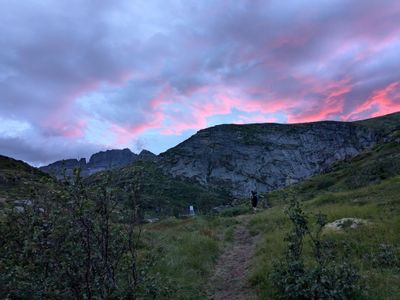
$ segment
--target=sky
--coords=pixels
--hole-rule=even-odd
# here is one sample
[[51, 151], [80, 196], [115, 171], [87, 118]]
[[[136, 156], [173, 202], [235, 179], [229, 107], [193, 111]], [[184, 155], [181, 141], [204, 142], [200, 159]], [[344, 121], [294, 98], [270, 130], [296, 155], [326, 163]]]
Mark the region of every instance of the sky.
[[326, 120], [352, 121], [400, 111], [400, 0], [180, 0], [145, 0], [90, 0], [0, 0], [0, 154], [24, 160], [34, 165], [40, 165], [64, 158], [82, 158], [101, 150], [128, 148], [135, 152], [147, 149], [158, 154], [186, 139], [200, 129], [224, 123], [239, 124], [265, 122], [293, 123]]

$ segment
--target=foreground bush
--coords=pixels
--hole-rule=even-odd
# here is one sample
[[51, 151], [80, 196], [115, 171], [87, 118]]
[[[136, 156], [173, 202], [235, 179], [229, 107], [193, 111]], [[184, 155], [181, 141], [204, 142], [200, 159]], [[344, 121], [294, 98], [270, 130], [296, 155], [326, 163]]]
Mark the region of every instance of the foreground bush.
[[[293, 225], [293, 229], [286, 238], [287, 246], [286, 255], [285, 259], [277, 262], [270, 277], [276, 289], [276, 297], [283, 299], [348, 299], [353, 298], [360, 292], [360, 277], [355, 267], [350, 263], [350, 259], [345, 255], [339, 258], [335, 254], [333, 250], [335, 248], [332, 241], [321, 239], [321, 233], [323, 228], [326, 223], [326, 216], [320, 214], [316, 216], [317, 229], [312, 233], [308, 219], [299, 202], [292, 196], [286, 213]], [[312, 261], [306, 264], [304, 260], [303, 249], [306, 238], [310, 240], [312, 251]]]
[[[137, 254], [140, 235], [137, 218], [138, 214], [137, 200], [139, 196], [137, 188], [126, 187], [125, 192], [108, 188], [106, 184], [89, 190], [82, 184], [78, 171], [77, 176], [73, 183], [67, 184], [64, 191], [32, 192], [32, 197], [21, 206], [5, 208], [0, 219], [0, 298], [5, 299], [110, 299], [115, 298], [136, 299], [145, 280], [144, 267], [138, 265]], [[121, 203], [125, 203], [125, 208], [121, 209]]]

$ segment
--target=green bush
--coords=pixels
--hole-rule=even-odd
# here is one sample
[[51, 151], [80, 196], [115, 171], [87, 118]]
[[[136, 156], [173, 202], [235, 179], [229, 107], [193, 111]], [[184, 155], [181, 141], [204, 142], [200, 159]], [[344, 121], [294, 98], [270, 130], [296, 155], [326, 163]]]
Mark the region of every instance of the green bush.
[[400, 257], [399, 259], [400, 254], [398, 249], [392, 245], [384, 243], [379, 245], [378, 249], [371, 255], [367, 256], [367, 258], [372, 264], [375, 268], [383, 269], [386, 268], [393, 268], [400, 269]]
[[[276, 296], [281, 299], [348, 299], [354, 297], [360, 290], [360, 277], [356, 268], [349, 261], [346, 255], [338, 259], [331, 249], [333, 249], [332, 240], [322, 239], [321, 234], [323, 228], [326, 223], [326, 216], [321, 214], [316, 215], [316, 222], [317, 230], [313, 232], [309, 223], [308, 217], [304, 212], [299, 201], [292, 197], [289, 191], [290, 204], [286, 212], [293, 225], [293, 230], [286, 236], [287, 247], [285, 259], [276, 262], [273, 271], [270, 276], [276, 290]], [[312, 261], [306, 266], [303, 255], [304, 244], [306, 239], [311, 242], [312, 256]], [[351, 251], [347, 248], [347, 252]]]
[[[118, 191], [105, 185], [87, 189], [82, 183], [78, 172], [75, 181], [66, 185], [63, 193], [53, 193], [49, 190], [45, 195], [32, 192], [31, 199], [19, 207], [9, 207], [5, 209], [0, 220], [0, 299], [54, 299], [58, 298], [77, 299], [136, 298], [140, 290], [139, 285], [146, 278], [138, 273], [137, 250], [140, 230], [138, 226], [136, 201], [138, 196], [138, 190], [124, 191], [128, 196], [129, 209], [120, 212], [118, 205], [120, 199]], [[113, 222], [113, 214], [123, 213], [127, 222], [123, 224]]]

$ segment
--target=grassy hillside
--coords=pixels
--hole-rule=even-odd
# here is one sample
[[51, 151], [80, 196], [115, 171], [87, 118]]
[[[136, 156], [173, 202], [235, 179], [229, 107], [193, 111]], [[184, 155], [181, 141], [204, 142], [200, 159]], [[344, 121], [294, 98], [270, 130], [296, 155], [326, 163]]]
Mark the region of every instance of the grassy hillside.
[[43, 189], [55, 184], [54, 180], [52, 180], [50, 176], [43, 172], [29, 165], [22, 161], [15, 160], [5, 156], [0, 156], [0, 198], [10, 199], [12, 200], [26, 198], [30, 196], [32, 190]]
[[370, 128], [372, 128], [384, 134], [387, 134], [394, 130], [399, 129], [400, 127], [400, 112], [396, 112], [398, 113], [394, 113], [379, 117], [364, 120], [353, 122]]
[[107, 172], [103, 172], [95, 174], [84, 180], [90, 186], [103, 184], [109, 179], [111, 186], [123, 187], [130, 185], [138, 186], [140, 190], [141, 206], [144, 210], [150, 214], [172, 215], [180, 213], [187, 213], [189, 205], [194, 205], [196, 210], [205, 212], [214, 206], [224, 204], [230, 200], [227, 194], [221, 191], [207, 189], [195, 183], [179, 180], [165, 174], [157, 167], [155, 163], [148, 161], [138, 161], [129, 166]]

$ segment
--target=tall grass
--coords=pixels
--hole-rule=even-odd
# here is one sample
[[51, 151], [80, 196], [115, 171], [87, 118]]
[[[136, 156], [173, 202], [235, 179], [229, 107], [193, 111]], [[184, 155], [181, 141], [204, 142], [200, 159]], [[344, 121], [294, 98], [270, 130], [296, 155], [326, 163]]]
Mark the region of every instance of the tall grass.
[[197, 217], [192, 219], [180, 220], [172, 218], [156, 224], [150, 225], [145, 228], [144, 237], [146, 247], [142, 252], [142, 256], [149, 255], [155, 256], [155, 260], [150, 272], [158, 276], [159, 280], [158, 283], [168, 287], [170, 295], [158, 295], [157, 299], [206, 299], [208, 290], [207, 282], [213, 271], [213, 267], [225, 243], [230, 242], [233, 229], [237, 221], [231, 218], [227, 218], [216, 216], [210, 217]]
[[[336, 245], [334, 250], [341, 254], [345, 251], [344, 247], [351, 248], [351, 258], [354, 264], [359, 268], [364, 281], [367, 287], [364, 292], [364, 297], [372, 299], [400, 299], [400, 266], [397, 259], [400, 254], [400, 177], [395, 177], [376, 184], [349, 191], [322, 193], [305, 202], [305, 208], [310, 215], [321, 212], [328, 216], [328, 222], [343, 218], [350, 217], [360, 218], [368, 220], [368, 224], [355, 229], [347, 229], [339, 231], [325, 230], [324, 238], [331, 239]], [[250, 281], [260, 290], [260, 299], [273, 299], [274, 284], [269, 277], [275, 260], [283, 257], [285, 245], [284, 238], [290, 227], [289, 221], [283, 213], [284, 205], [280, 205], [266, 211], [254, 218], [250, 223], [250, 228], [259, 232], [263, 237], [263, 241], [257, 249], [256, 263], [257, 267]], [[382, 253], [382, 245], [390, 245], [395, 253], [389, 257], [387, 253]], [[388, 263], [383, 267], [375, 262], [380, 259], [385, 258], [386, 254]], [[306, 246], [305, 253], [309, 251]]]

